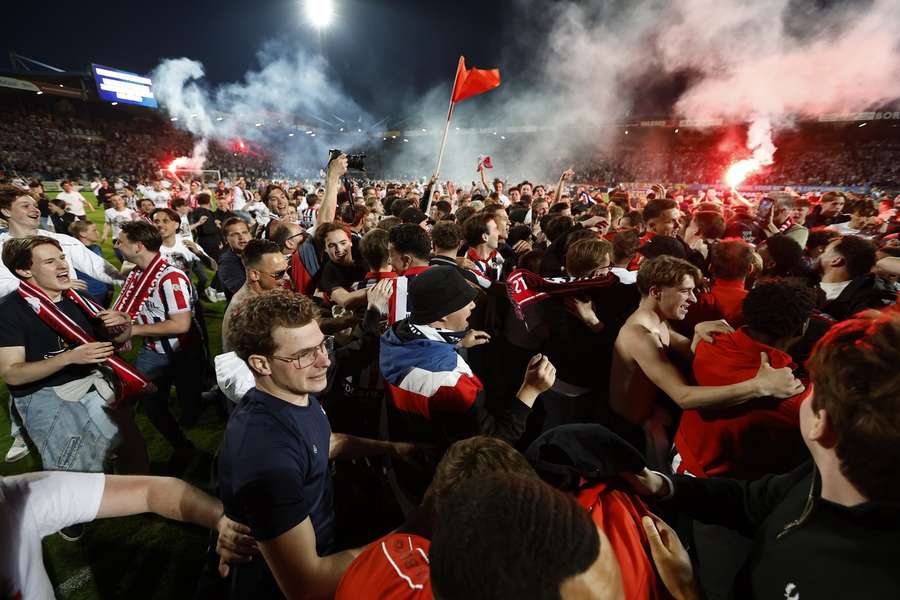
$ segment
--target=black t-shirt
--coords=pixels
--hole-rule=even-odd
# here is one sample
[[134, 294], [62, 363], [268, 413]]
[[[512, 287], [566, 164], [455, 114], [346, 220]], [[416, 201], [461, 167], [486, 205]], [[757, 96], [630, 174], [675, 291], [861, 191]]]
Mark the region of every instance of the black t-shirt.
[[189, 214], [189, 221], [192, 225], [196, 223], [204, 216], [208, 217], [205, 222], [194, 230], [194, 232], [197, 238], [210, 238], [220, 236], [219, 230], [215, 223], [216, 217], [214, 213], [207, 208], [202, 207], [198, 207]]
[[70, 235], [69, 227], [76, 220], [76, 216], [71, 213], [67, 212], [61, 215], [54, 214], [50, 216], [54, 228], [55, 232]]
[[330, 261], [323, 267], [322, 272], [318, 285], [318, 289], [330, 295], [335, 288], [340, 287], [350, 290], [355, 282], [362, 280], [367, 271], [357, 260], [350, 266], [340, 265]]
[[[296, 406], [252, 387], [229, 418], [219, 455], [219, 494], [228, 517], [248, 525], [257, 540], [266, 541], [276, 538], [309, 518], [316, 534], [316, 551], [320, 557], [334, 552], [334, 535], [333, 486], [328, 461], [331, 430], [327, 416], [315, 397], [309, 396], [308, 406]], [[237, 566], [236, 580], [244, 582], [239, 588], [249, 588], [237, 597], [269, 597], [271, 592], [280, 597], [277, 586], [264, 561], [255, 559], [249, 564]]]
[[[46, 359], [75, 347], [80, 344], [68, 342], [41, 320], [18, 293], [13, 292], [0, 300], [0, 347], [25, 347], [25, 362], [35, 362]], [[18, 397], [29, 395], [43, 388], [61, 385], [86, 376], [95, 367], [91, 365], [70, 365], [43, 379], [22, 385], [7, 385], [11, 395]], [[96, 338], [96, 332], [91, 322], [82, 310], [71, 300], [65, 298], [57, 304], [58, 308], [82, 327], [88, 335]]]
[[220, 225], [218, 226], [224, 225], [225, 221], [230, 218], [239, 216], [235, 212], [221, 209], [222, 208], [218, 208], [214, 211], [212, 211], [213, 217], [214, 220], [218, 220]]

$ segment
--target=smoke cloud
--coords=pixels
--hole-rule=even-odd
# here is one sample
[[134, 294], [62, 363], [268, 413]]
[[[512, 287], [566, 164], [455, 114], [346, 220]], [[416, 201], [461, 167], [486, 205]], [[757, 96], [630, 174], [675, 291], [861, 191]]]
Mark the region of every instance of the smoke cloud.
[[[514, 13], [523, 17], [509, 26], [515, 33], [508, 55], [497, 61], [507, 79], [499, 89], [457, 106], [457, 115], [477, 114], [469, 120], [502, 131], [510, 125], [535, 125], [540, 132], [526, 137], [512, 135], [503, 143], [497, 138], [450, 136], [444, 171], [445, 176], [472, 178], [477, 154], [492, 154], [498, 173], [514, 180], [527, 177], [556, 177], [565, 164], [559, 162], [564, 155], [588, 153], [595, 157], [613, 153], [623, 131], [611, 125], [635, 114], [703, 120], [718, 119], [755, 122], [748, 145], [758, 166], [772, 163], [771, 131], [790, 126], [794, 119], [830, 112], [860, 111], [900, 99], [900, 3], [894, 0], [824, 3], [813, 0], [656, 0], [548, 3], [535, 0], [519, 0]], [[536, 47], [542, 51], [517, 73], [519, 81], [508, 76], [519, 55]], [[411, 165], [421, 161], [419, 144], [400, 154], [394, 165]], [[446, 100], [427, 105], [439, 118], [446, 109]], [[654, 106], [653, 97], [671, 95], [666, 106]], [[449, 85], [428, 96], [448, 98]], [[425, 152], [437, 153], [436, 141]]]
[[[176, 124], [204, 140], [215, 140], [227, 144], [237, 139], [263, 147], [285, 173], [314, 173], [327, 162], [329, 145], [335, 142], [330, 133], [348, 132], [342, 142], [359, 142], [363, 135], [348, 139], [350, 130], [362, 129], [372, 122], [367, 113], [342, 90], [322, 57], [309, 54], [289, 41], [272, 40], [258, 54], [259, 68], [246, 74], [242, 81], [211, 88], [205, 84], [203, 64], [187, 58], [166, 59], [153, 71], [155, 93], [162, 107], [177, 120]], [[205, 161], [206, 144], [198, 144], [189, 162], [193, 165]]]
[[[496, 90], [457, 104], [441, 175], [463, 183], [474, 179], [478, 155], [491, 155], [498, 175], [516, 181], [525, 178], [556, 180], [567, 156], [587, 153], [592, 159], [614, 154], [624, 131], [615, 124], [637, 115], [659, 114], [659, 118], [716, 119], [757, 122], [750, 150], [761, 164], [772, 160], [771, 131], [790, 126], [794, 118], [880, 107], [900, 97], [900, 3], [895, 0], [863, 0], [837, 3], [814, 0], [611, 0], [587, 2], [549, 2], [545, 0], [516, 0], [506, 25], [506, 53], [487, 64], [471, 64], [480, 68], [500, 67], [505, 82]], [[401, 132], [395, 140], [346, 134], [374, 122], [341, 88], [324, 60], [274, 40], [259, 53], [259, 67], [240, 82], [211, 89], [203, 84], [203, 65], [185, 58], [163, 61], [154, 74], [158, 98], [179, 124], [203, 138], [228, 140], [236, 137], [265, 144], [287, 172], [327, 160], [326, 148], [385, 144], [383, 169], [397, 176], [427, 176], [433, 171], [447, 110], [453, 66], [448, 64], [446, 82], [420, 96], [407, 91], [394, 114], [406, 117], [390, 124]], [[338, 132], [339, 126], [348, 130], [323, 142], [323, 130]], [[305, 134], [304, 126], [319, 131], [317, 139]], [[378, 86], [378, 73], [372, 73], [372, 86]]]

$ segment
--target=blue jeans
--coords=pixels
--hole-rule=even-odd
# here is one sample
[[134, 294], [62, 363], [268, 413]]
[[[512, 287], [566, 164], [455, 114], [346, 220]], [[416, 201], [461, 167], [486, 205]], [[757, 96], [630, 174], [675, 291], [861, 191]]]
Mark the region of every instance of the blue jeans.
[[14, 398], [15, 406], [22, 420], [23, 426], [39, 452], [44, 470], [54, 470], [92, 472], [103, 472], [105, 462], [110, 452], [119, 442], [119, 429], [107, 413], [106, 402], [93, 388], [78, 401], [67, 401], [58, 396], [53, 388], [47, 387], [28, 395]]

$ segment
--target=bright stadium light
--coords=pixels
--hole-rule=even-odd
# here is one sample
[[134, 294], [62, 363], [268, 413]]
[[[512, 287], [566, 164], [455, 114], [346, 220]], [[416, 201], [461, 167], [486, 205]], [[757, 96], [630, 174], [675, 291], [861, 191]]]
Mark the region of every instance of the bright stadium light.
[[333, 19], [334, 15], [333, 3], [332, 0], [305, 0], [305, 10], [308, 21], [316, 28], [321, 30], [329, 26]]

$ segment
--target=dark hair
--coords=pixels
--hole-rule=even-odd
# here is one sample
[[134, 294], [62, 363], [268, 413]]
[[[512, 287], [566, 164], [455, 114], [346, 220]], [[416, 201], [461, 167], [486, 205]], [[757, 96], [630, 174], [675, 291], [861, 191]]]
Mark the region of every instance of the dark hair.
[[[298, 225], [286, 222], [281, 222], [274, 230], [268, 238], [282, 250], [285, 248], [286, 241], [296, 235], [302, 235], [303, 229]], [[300, 228], [300, 233], [296, 233], [296, 229]]]
[[876, 245], [870, 241], [860, 237], [851, 235], [842, 237], [835, 247], [835, 251], [843, 257], [848, 273], [852, 279], [868, 273], [876, 263]]
[[427, 232], [418, 225], [410, 223], [406, 223], [393, 228], [389, 233], [389, 241], [397, 252], [401, 254], [410, 254], [418, 259], [427, 261], [430, 257], [432, 248], [431, 240]]
[[401, 220], [397, 216], [389, 215], [391, 216], [386, 216], [380, 219], [376, 225], [376, 228], [388, 231], [401, 224]]
[[664, 211], [677, 208], [677, 203], [673, 200], [665, 198], [655, 198], [646, 203], [642, 215], [645, 222], [659, 217]]
[[693, 213], [690, 220], [696, 224], [700, 236], [704, 239], [718, 239], [723, 237], [725, 230], [725, 221], [721, 213], [713, 211], [699, 211]]
[[826, 227], [817, 227], [809, 230], [806, 246], [806, 250], [808, 254], [812, 254], [813, 251], [819, 248], [824, 248], [833, 240], [838, 237], [836, 233]]
[[230, 217], [223, 222], [221, 229], [223, 234], [227, 237], [228, 233], [228, 229], [233, 226], [238, 224], [243, 225], [249, 230], [249, 226], [246, 221], [239, 217]]
[[325, 246], [325, 237], [330, 233], [336, 231], [341, 231], [346, 235], [348, 240], [353, 241], [350, 233], [344, 224], [335, 222], [328, 222], [320, 224], [316, 229], [315, 234], [315, 239], [321, 248]]
[[560, 586], [564, 581], [585, 571], [595, 562], [601, 550], [599, 536], [590, 515], [571, 497], [541, 481], [507, 473], [495, 472], [476, 476], [460, 483], [447, 497], [435, 525], [430, 550], [431, 581], [435, 597], [444, 600], [467, 600], [471, 598], [527, 598], [537, 600], [560, 599]]
[[360, 242], [360, 251], [363, 258], [367, 263], [371, 270], [376, 270], [388, 264], [389, 260], [389, 233], [385, 230], [376, 228], [364, 235]]
[[209, 193], [205, 192], [201, 192], [196, 195], [195, 199], [198, 205], [209, 205], [211, 202], [211, 197]]
[[767, 274], [784, 277], [789, 276], [796, 273], [801, 266], [803, 261], [803, 248], [792, 238], [782, 234], [778, 234], [771, 237], [765, 242], [764, 246], [775, 264], [774, 268], [768, 269]]
[[547, 240], [552, 243], [570, 231], [574, 226], [574, 221], [571, 217], [563, 215], [555, 215], [549, 213], [545, 216], [546, 220], [546, 225], [544, 219], [541, 220], [541, 228]]
[[389, 211], [391, 215], [399, 217], [402, 212], [407, 208], [413, 206], [413, 202], [407, 199], [403, 198], [398, 198], [390, 204]]
[[259, 355], [269, 357], [275, 352], [276, 345], [271, 333], [278, 327], [293, 328], [302, 327], [315, 320], [317, 313], [314, 302], [306, 296], [281, 288], [277, 288], [249, 298], [236, 308], [231, 318], [230, 327], [226, 335], [228, 344], [244, 362], [252, 355]]
[[2, 262], [10, 272], [18, 278], [22, 279], [17, 272], [17, 269], [24, 270], [29, 270], [32, 266], [32, 255], [33, 249], [39, 246], [47, 244], [51, 245], [62, 251], [60, 243], [55, 239], [48, 236], [38, 235], [21, 238], [10, 238], [3, 244], [2, 251]]
[[53, 200], [49, 200], [49, 203], [57, 208], [61, 209], [62, 210], [66, 210], [67, 206], [65, 202], [63, 200], [57, 199], [51, 199]]
[[486, 213], [482, 212], [469, 217], [463, 224], [463, 236], [467, 245], [471, 247], [475, 247], [483, 243], [482, 235], [488, 235], [488, 222], [495, 221], [495, 217], [493, 213]]
[[477, 213], [476, 209], [468, 205], [457, 209], [455, 216], [458, 224], [462, 224], [469, 218], [473, 215]]
[[351, 226], [357, 226], [364, 221], [370, 210], [363, 205], [360, 205], [350, 202], [343, 204], [340, 213], [340, 217], [343, 222]]
[[151, 219], [155, 218], [156, 215], [162, 213], [168, 216], [170, 220], [176, 223], [180, 223], [180, 216], [177, 212], [170, 208], [166, 207], [160, 207], [162, 208], [157, 208], [150, 213]]
[[259, 263], [263, 255], [270, 254], [277, 254], [281, 255], [281, 250], [279, 246], [271, 240], [259, 239], [254, 239], [249, 241], [242, 253], [241, 258], [245, 267], [250, 268], [255, 268]]
[[162, 244], [161, 234], [155, 226], [144, 220], [136, 220], [123, 223], [120, 229], [132, 243], [140, 243], [148, 250], [152, 252], [157, 252]]
[[767, 336], [770, 343], [776, 340], [802, 335], [804, 326], [809, 319], [816, 304], [816, 292], [811, 288], [797, 281], [785, 280], [762, 280], [749, 291], [742, 304], [742, 312], [746, 323], [751, 329]]
[[179, 207], [188, 206], [188, 203], [186, 199], [181, 197], [177, 197], [172, 200], [171, 205], [172, 209], [179, 208]]
[[439, 212], [445, 215], [451, 214], [452, 210], [452, 206], [450, 202], [446, 200], [437, 200], [433, 205]]
[[438, 222], [433, 226], [431, 234], [434, 247], [439, 250], [454, 250], [459, 247], [461, 239], [461, 230], [458, 224], [452, 221], [443, 220]]
[[696, 266], [685, 260], [666, 255], [662, 255], [649, 260], [645, 260], [641, 265], [637, 275], [637, 287], [642, 296], [648, 296], [652, 287], [672, 287], [681, 285], [684, 276], [691, 276], [696, 286], [702, 282], [702, 274]]
[[[25, 192], [10, 186], [0, 190], [0, 209], [10, 210], [12, 204], [17, 198], [22, 197], [33, 198]], [[65, 208], [65, 203], [63, 203], [63, 204]]]
[[857, 214], [864, 217], [870, 217], [877, 216], [878, 212], [877, 208], [869, 200], [860, 198], [852, 201], [845, 205], [844, 212], [848, 214]]
[[749, 275], [753, 262], [753, 248], [746, 242], [736, 239], [728, 239], [712, 245], [710, 259], [711, 272], [714, 277], [724, 280], [740, 280], [745, 278]]
[[549, 207], [548, 214], [560, 213], [566, 210], [571, 210], [571, 206], [565, 202], [558, 201], [553, 204]]
[[816, 411], [824, 409], [836, 438], [835, 450], [843, 475], [867, 498], [874, 501], [900, 502], [900, 481], [896, 477], [900, 464], [900, 454], [892, 450], [900, 444], [900, 379], [897, 375], [897, 366], [900, 362], [900, 313], [868, 311], [836, 325], [817, 343], [807, 364], [815, 390], [811, 406]]
[[476, 436], [455, 442], [450, 446], [437, 466], [434, 476], [425, 494], [424, 504], [438, 516], [443, 502], [460, 483], [478, 475], [496, 472], [505, 472], [537, 480], [538, 476], [525, 457], [508, 443], [497, 438], [485, 436]]
[[616, 234], [613, 239], [612, 243], [613, 249], [613, 261], [616, 263], [622, 262], [627, 259], [632, 259], [640, 246], [640, 239], [638, 235], [635, 231], [624, 231]]

